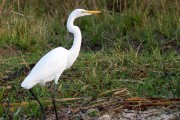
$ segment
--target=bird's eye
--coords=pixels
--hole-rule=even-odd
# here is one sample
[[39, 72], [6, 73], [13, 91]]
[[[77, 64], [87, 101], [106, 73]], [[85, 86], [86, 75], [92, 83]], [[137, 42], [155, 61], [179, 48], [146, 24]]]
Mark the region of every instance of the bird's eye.
[[86, 11], [81, 11], [81, 13], [86, 13]]

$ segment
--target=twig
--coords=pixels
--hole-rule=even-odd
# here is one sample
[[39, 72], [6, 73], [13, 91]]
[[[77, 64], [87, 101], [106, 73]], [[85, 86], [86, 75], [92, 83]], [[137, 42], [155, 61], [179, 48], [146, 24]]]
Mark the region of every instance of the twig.
[[[32, 102], [27, 102], [13, 103], [8, 103], [10, 104], [6, 103], [0, 104], [0, 106], [19, 106], [23, 107], [29, 104], [36, 103], [34, 104], [38, 104], [38, 102], [34, 100], [30, 101]], [[62, 102], [73, 101], [77, 100], [81, 100], [83, 98], [65, 98], [61, 99], [57, 99], [54, 101]], [[45, 100], [45, 103], [49, 103], [53, 101], [51, 100]]]
[[145, 83], [139, 80], [129, 79], [121, 79], [118, 81], [124, 82], [137, 83], [143, 84]]
[[10, 12], [18, 15], [21, 16], [29, 18], [32, 18], [30, 16], [26, 16], [23, 14], [19, 13], [15, 11], [10, 11]]
[[142, 43], [143, 42], [141, 42], [138, 47], [136, 54], [136, 56], [137, 56], [141, 47]]
[[118, 91], [121, 91], [125, 89], [126, 90], [128, 89], [126, 88], [120, 88], [122, 89], [118, 88], [116, 89], [114, 89], [103, 92], [98, 95], [98, 96], [102, 96], [106, 94]]

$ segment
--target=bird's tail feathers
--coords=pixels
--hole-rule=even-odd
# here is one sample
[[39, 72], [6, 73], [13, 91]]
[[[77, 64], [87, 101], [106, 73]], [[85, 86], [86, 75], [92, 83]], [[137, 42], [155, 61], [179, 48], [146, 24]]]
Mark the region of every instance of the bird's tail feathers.
[[40, 82], [34, 79], [30, 78], [27, 76], [23, 82], [21, 83], [21, 87], [25, 88], [26, 89], [30, 89], [35, 86], [35, 85], [39, 83]]

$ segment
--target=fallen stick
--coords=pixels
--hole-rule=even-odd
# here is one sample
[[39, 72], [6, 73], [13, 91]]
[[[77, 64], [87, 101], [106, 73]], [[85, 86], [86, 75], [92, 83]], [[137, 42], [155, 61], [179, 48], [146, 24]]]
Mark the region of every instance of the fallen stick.
[[[29, 104], [33, 104], [31, 103], [37, 104], [38, 102], [34, 100], [30, 101], [32, 102], [27, 102], [13, 103], [4, 103], [0, 104], [0, 106], [18, 106], [23, 107]], [[60, 99], [56, 99], [55, 101], [60, 102], [64, 102], [71, 101], [80, 100], [83, 98], [64, 98]], [[46, 100], [43, 102], [48, 103], [52, 102], [52, 100]]]
[[128, 98], [124, 100], [124, 107], [122, 108], [129, 109], [142, 109], [150, 107], [164, 106], [168, 106], [172, 105], [175, 106], [179, 106], [180, 104], [180, 98], [140, 98], [134, 97], [136, 98]]

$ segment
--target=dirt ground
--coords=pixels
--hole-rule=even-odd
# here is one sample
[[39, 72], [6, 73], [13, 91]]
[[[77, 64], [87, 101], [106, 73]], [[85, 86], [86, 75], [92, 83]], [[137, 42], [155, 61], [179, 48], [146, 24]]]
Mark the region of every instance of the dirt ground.
[[[95, 116], [91, 116], [89, 112], [89, 111], [98, 110], [96, 109], [91, 109], [88, 111], [84, 113], [80, 112], [78, 114], [74, 114], [70, 111], [72, 110], [66, 111], [64, 111], [58, 112], [59, 116], [58, 115], [59, 119], [64, 120], [180, 120], [180, 111], [176, 109], [158, 108], [153, 108], [142, 111], [132, 110], [125, 109], [122, 109], [121, 112], [117, 113], [114, 112], [110, 113], [104, 113], [103, 115]], [[49, 113], [46, 118], [48, 119], [46, 120], [55, 120], [55, 116], [54, 113]]]
[[[59, 119], [64, 120], [180, 120], [180, 99], [178, 98], [169, 99], [165, 98], [128, 98], [124, 99], [117, 97], [115, 98], [106, 98], [99, 100], [94, 101], [84, 106], [80, 106], [60, 108], [62, 110], [58, 112], [58, 115]], [[53, 120], [55, 119], [55, 115], [52, 108], [51, 112], [45, 113], [47, 114], [46, 118], [48, 119], [46, 120]]]

